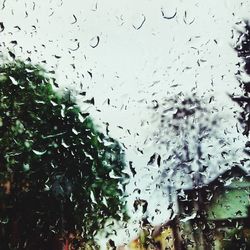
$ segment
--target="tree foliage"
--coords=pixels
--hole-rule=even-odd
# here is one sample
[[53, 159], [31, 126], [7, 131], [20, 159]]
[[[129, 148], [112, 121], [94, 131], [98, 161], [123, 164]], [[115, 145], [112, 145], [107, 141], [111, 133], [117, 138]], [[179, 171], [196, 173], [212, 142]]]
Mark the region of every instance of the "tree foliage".
[[82, 113], [77, 105], [68, 98], [61, 97], [54, 91], [52, 86], [53, 78], [48, 77], [41, 67], [18, 61], [0, 65], [0, 181], [1, 185], [0, 196], [0, 241], [11, 249], [47, 249], [45, 245], [55, 237], [64, 236], [69, 233], [78, 234], [85, 241], [91, 240], [97, 231], [103, 227], [108, 218], [123, 219], [126, 214], [122, 197], [127, 175], [123, 173], [124, 165], [124, 154], [118, 142], [97, 131], [92, 121], [87, 114]]
[[[234, 48], [238, 55], [243, 61], [243, 68], [241, 61], [238, 65], [239, 69], [236, 75], [238, 76], [238, 80], [243, 91], [243, 95], [242, 96], [238, 96], [232, 95], [232, 99], [238, 103], [242, 108], [242, 112], [240, 114], [239, 120], [244, 128], [244, 130], [243, 134], [247, 136], [249, 136], [250, 124], [250, 80], [245, 79], [241, 76], [244, 75], [250, 75], [250, 23], [247, 21], [245, 21], [245, 27], [243, 31], [238, 31], [239, 33], [239, 38], [235, 48]], [[248, 148], [250, 145], [248, 142], [249, 145], [246, 145]], [[248, 149], [247, 152], [249, 151]]]

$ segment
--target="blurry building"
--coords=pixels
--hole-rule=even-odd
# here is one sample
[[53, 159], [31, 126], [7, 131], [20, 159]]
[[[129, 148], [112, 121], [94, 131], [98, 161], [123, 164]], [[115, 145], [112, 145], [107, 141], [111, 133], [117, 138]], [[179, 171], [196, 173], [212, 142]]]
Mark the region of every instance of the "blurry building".
[[250, 197], [250, 176], [243, 169], [238, 166], [236, 166], [225, 172], [206, 185], [193, 189], [181, 190], [178, 195], [179, 217], [178, 234], [181, 241], [181, 249], [250, 249], [250, 219], [249, 215]]

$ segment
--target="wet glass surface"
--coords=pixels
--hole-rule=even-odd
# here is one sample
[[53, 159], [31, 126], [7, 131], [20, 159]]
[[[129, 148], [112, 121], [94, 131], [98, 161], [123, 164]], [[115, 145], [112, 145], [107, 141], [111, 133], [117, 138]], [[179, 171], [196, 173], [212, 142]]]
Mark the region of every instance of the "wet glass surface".
[[249, 223], [250, 191], [249, 167], [250, 91], [250, 1], [223, 0], [199, 1], [163, 0], [93, 1], [39, 0], [35, 1], [1, 0], [0, 5], [0, 244], [0, 250], [25, 249], [29, 250], [118, 249], [250, 249], [250, 227]]

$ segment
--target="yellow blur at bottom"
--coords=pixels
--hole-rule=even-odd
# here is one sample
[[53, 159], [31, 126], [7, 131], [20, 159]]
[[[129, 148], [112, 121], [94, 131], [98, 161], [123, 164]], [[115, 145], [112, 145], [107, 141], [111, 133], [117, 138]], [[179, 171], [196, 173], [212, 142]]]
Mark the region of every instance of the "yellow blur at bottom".
[[143, 232], [141, 233], [139, 237], [131, 242], [128, 246], [130, 250], [147, 250], [151, 249], [158, 250], [163, 250], [167, 249], [172, 250], [176, 249], [174, 247], [173, 233], [171, 228], [166, 228], [168, 229], [163, 230], [159, 235], [155, 236], [152, 240], [147, 243], [147, 237], [145, 233]]

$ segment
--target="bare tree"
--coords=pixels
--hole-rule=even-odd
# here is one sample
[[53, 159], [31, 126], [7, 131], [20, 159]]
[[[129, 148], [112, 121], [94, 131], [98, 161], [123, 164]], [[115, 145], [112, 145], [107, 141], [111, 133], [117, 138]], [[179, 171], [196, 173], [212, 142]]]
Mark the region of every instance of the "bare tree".
[[198, 186], [203, 184], [212, 175], [218, 172], [220, 164], [226, 163], [226, 159], [229, 155], [229, 151], [228, 147], [230, 143], [226, 138], [227, 131], [222, 129], [222, 125], [223, 119], [218, 115], [219, 111], [213, 106], [214, 97], [200, 99], [197, 95], [188, 96], [181, 93], [180, 94], [169, 98], [165, 98], [156, 108], [158, 112], [155, 113], [154, 117], [159, 120], [159, 113], [160, 117], [159, 126], [154, 135], [155, 140], [162, 152], [163, 165], [161, 175], [161, 182], [177, 188], [187, 185]]

